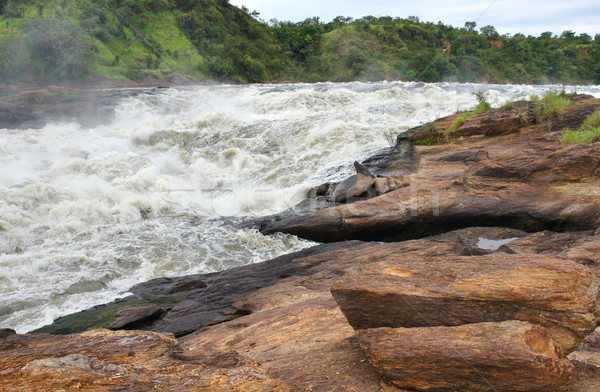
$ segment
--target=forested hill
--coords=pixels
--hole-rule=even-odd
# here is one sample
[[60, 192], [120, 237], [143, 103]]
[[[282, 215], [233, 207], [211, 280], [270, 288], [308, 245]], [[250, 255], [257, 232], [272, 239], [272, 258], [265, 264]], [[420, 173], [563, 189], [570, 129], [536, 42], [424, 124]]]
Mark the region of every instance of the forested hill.
[[416, 17], [399, 18], [366, 16], [360, 19], [338, 17], [326, 24], [314, 17], [298, 23], [261, 20], [258, 12], [236, 7], [223, 0], [0, 0], [0, 82], [47, 82], [106, 79], [140, 81], [144, 79], [180, 75], [195, 79], [241, 82], [291, 81], [414, 80], [430, 82], [445, 81], [511, 83], [558, 83], [581, 84], [600, 83], [600, 35], [574, 34], [571, 30], [556, 34], [548, 32], [536, 37], [517, 34], [513, 36], [499, 35], [493, 26], [478, 27], [474, 22], [466, 22], [464, 27], [457, 28], [439, 23], [422, 23]]

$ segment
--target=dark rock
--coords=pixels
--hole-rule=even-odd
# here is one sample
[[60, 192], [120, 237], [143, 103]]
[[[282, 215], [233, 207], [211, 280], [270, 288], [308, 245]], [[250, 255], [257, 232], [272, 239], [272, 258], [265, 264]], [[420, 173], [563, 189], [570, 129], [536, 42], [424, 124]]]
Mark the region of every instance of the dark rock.
[[16, 334], [16, 331], [12, 330], [14, 329], [1, 328], [0, 331], [0, 339], [2, 339]]
[[118, 310], [116, 320], [107, 326], [108, 328], [113, 330], [122, 329], [137, 329], [143, 326], [147, 323], [157, 319], [164, 314], [164, 310], [155, 306], [139, 306], [141, 307], [125, 308]]
[[436, 159], [437, 161], [446, 162], [462, 162], [467, 164], [480, 161], [481, 160], [489, 158], [489, 154], [483, 150], [469, 150], [450, 154]]
[[357, 174], [373, 178], [375, 177], [365, 166], [356, 161], [355, 160], [353, 164]]
[[543, 327], [520, 321], [508, 321], [499, 323], [483, 323], [449, 327], [409, 328], [382, 328], [357, 331], [357, 335], [370, 363], [383, 375], [399, 388], [419, 391], [449, 391], [515, 391], [532, 392], [569, 391], [574, 377], [574, 367], [567, 359], [561, 358], [551, 337]]
[[584, 338], [580, 343], [577, 348], [577, 350], [581, 351], [596, 352], [600, 352], [600, 328], [595, 330]]
[[369, 172], [375, 175], [382, 176], [393, 176], [395, 177], [407, 175], [415, 171], [418, 166], [418, 158], [411, 143], [405, 140], [400, 140], [395, 147], [384, 148], [375, 152], [361, 163], [368, 168]]

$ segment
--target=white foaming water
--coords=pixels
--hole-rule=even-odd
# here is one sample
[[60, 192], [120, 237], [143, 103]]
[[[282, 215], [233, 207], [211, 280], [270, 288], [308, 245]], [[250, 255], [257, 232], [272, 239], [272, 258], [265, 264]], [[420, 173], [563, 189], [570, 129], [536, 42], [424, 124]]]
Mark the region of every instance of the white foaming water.
[[[556, 86], [512, 86], [383, 82], [375, 83], [219, 86], [199, 86], [152, 91], [117, 102], [117, 117], [109, 124], [86, 129], [74, 123], [48, 125], [42, 129], [0, 130], [0, 327], [13, 328], [22, 333], [49, 323], [57, 317], [115, 299], [134, 284], [158, 277], [218, 271], [259, 261], [304, 248], [312, 243], [287, 235], [264, 236], [253, 230], [235, 228], [237, 218], [278, 212], [299, 203], [308, 187], [330, 180], [338, 180], [352, 173], [352, 161], [366, 158], [374, 150], [388, 145], [389, 136], [456, 111], [473, 108], [477, 103], [472, 91], [487, 91], [488, 100], [494, 106], [535, 93], [540, 94]], [[600, 97], [599, 87], [567, 87], [567, 91], [588, 92]]]

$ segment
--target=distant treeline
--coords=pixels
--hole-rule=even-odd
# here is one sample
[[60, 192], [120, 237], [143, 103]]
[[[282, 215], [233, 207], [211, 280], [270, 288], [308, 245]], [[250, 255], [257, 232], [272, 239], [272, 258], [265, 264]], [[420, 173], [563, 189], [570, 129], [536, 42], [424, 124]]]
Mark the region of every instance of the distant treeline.
[[474, 21], [458, 28], [438, 23], [423, 23], [416, 17], [399, 18], [366, 16], [359, 19], [339, 17], [325, 24], [316, 16], [297, 23], [277, 20], [262, 21], [258, 12], [233, 6], [226, 0], [79, 0], [0, 0], [0, 80], [5, 82], [81, 80], [99, 78], [141, 80], [148, 77], [161, 78], [169, 74], [179, 74], [199, 80], [212, 80], [240, 82], [293, 81], [415, 80], [428, 82], [449, 81], [471, 82], [600, 84], [600, 35], [576, 34], [569, 30], [556, 35], [548, 31], [537, 37], [521, 35], [500, 35], [493, 26], [478, 27]]

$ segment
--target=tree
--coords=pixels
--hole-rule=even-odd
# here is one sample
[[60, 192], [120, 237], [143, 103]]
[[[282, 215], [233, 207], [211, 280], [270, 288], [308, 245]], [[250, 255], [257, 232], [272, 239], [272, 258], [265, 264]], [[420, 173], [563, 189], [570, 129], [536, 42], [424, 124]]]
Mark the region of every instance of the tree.
[[495, 28], [496, 27], [490, 26], [492, 25], [488, 25], [481, 28], [480, 27], [480, 32], [485, 35], [486, 35], [488, 39], [497, 39], [499, 36], [499, 34]]
[[475, 32], [476, 24], [476, 22], [471, 21], [467, 21], [466, 23], [465, 21], [464, 29], [469, 32]]

